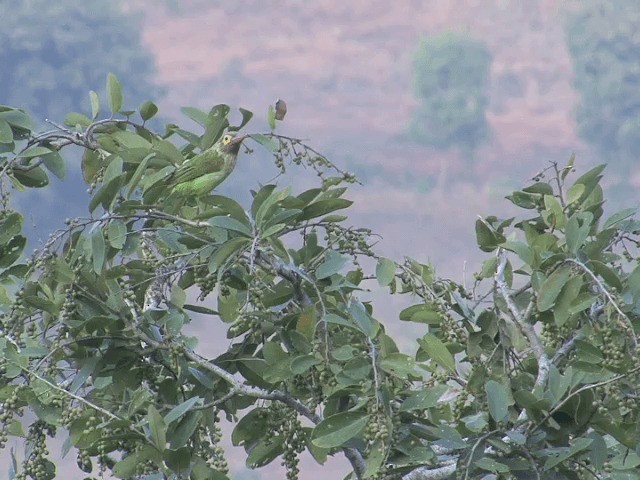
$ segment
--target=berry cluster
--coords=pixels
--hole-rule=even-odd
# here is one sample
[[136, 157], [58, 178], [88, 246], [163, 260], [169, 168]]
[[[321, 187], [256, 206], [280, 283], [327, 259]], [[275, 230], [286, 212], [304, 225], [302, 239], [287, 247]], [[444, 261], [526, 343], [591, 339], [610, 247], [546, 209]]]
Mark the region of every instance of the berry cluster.
[[54, 466], [47, 458], [49, 452], [46, 443], [47, 436], [52, 437], [55, 435], [55, 428], [39, 420], [30, 425], [27, 441], [31, 448], [27, 450], [28, 454], [22, 463], [22, 471], [15, 476], [16, 480], [25, 480], [29, 477], [35, 480], [38, 479], [53, 478]]

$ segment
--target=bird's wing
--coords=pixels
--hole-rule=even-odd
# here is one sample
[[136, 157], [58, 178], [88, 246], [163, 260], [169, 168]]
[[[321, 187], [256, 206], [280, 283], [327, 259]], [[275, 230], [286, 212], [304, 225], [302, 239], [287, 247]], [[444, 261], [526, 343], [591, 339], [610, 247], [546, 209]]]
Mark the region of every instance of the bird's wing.
[[218, 152], [208, 151], [199, 154], [192, 158], [187, 160], [176, 169], [171, 178], [171, 183], [175, 185], [193, 180], [206, 174], [213, 173], [222, 170], [223, 166], [223, 157]]

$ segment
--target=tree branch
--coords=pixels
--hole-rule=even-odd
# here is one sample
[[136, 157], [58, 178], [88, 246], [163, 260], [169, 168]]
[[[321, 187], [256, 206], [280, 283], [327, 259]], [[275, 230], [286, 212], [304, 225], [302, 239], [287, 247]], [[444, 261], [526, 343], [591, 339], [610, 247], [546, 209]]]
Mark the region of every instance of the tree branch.
[[533, 350], [538, 363], [538, 372], [534, 388], [538, 388], [544, 386], [548, 379], [551, 364], [543, 344], [532, 326], [528, 321], [534, 307], [534, 301], [530, 302], [524, 313], [519, 310], [512, 297], [505, 279], [504, 274], [507, 263], [507, 258], [505, 252], [501, 249], [498, 254], [500, 259], [496, 270], [495, 281], [506, 303], [513, 320], [522, 333], [524, 334]]

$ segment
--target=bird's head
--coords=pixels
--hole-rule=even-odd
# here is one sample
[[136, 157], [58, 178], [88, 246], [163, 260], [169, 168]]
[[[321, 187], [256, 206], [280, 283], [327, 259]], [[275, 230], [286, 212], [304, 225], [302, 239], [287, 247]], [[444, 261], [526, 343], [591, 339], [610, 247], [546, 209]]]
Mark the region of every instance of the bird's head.
[[230, 133], [226, 133], [219, 141], [220, 149], [223, 153], [227, 153], [237, 155], [239, 151], [242, 142], [246, 137], [246, 135], [241, 136], [237, 136]]

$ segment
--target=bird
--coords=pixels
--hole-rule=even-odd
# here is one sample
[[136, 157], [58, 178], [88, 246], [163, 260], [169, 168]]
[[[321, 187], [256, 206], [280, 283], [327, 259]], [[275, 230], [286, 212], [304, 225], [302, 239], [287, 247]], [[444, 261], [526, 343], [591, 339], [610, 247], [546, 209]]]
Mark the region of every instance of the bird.
[[171, 173], [167, 179], [167, 183], [172, 195], [180, 197], [201, 197], [208, 194], [225, 180], [232, 172], [235, 167], [238, 154], [242, 142], [247, 136], [236, 136], [227, 132], [222, 138], [209, 148], [191, 158], [186, 160]]
[[281, 121], [283, 120], [287, 112], [287, 107], [285, 101], [281, 99], [278, 99], [275, 104], [275, 119]]

